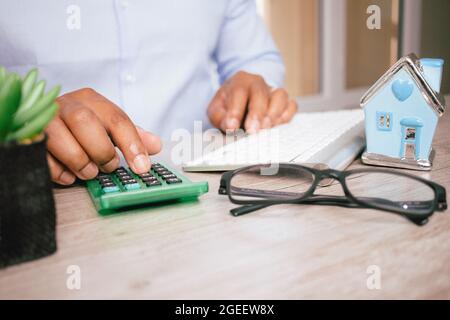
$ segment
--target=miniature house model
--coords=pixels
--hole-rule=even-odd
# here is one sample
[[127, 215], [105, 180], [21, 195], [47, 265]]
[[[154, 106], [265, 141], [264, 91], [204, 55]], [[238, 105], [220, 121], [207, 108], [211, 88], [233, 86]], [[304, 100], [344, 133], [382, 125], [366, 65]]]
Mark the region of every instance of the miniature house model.
[[439, 59], [419, 59], [412, 53], [398, 61], [364, 96], [360, 102], [365, 112], [365, 124], [367, 144], [367, 151], [363, 154], [362, 161], [367, 164], [421, 170], [431, 170], [434, 153], [432, 143], [439, 117], [443, 115], [445, 108], [445, 99], [439, 94], [444, 61]]

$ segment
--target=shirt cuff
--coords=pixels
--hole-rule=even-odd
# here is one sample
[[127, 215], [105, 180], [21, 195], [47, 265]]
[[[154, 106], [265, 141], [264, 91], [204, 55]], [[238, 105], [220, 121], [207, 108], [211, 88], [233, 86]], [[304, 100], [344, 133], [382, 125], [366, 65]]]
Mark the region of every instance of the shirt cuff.
[[250, 63], [246, 64], [240, 68], [236, 72], [240, 71], [244, 71], [250, 73], [262, 76], [267, 84], [271, 87], [276, 88], [280, 88], [284, 86], [284, 82], [285, 70], [284, 65], [280, 61], [270, 60], [257, 60], [259, 61], [254, 61]]

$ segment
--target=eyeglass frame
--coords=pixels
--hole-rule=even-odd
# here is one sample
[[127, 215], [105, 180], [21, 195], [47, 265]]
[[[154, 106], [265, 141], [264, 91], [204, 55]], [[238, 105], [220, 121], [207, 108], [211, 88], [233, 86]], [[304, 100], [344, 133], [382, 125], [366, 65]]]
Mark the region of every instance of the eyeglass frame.
[[[233, 198], [231, 191], [231, 182], [234, 176], [240, 173], [269, 165], [260, 164], [245, 167], [223, 173], [220, 183], [219, 194], [224, 195], [228, 195], [230, 202], [243, 206], [230, 210], [230, 213], [234, 216], [241, 216], [273, 205], [290, 204], [297, 204], [330, 205], [351, 208], [372, 209], [385, 211], [401, 215], [417, 225], [421, 226], [426, 224], [435, 211], [444, 211], [447, 209], [446, 194], [446, 189], [442, 186], [432, 181], [407, 173], [384, 169], [363, 168], [345, 171], [341, 171], [330, 169], [319, 169], [303, 165], [288, 163], [276, 164], [286, 169], [292, 169], [305, 170], [311, 173], [313, 180], [309, 189], [302, 193], [301, 197], [290, 199], [252, 200], [241, 200]], [[390, 174], [415, 180], [424, 184], [431, 188], [435, 194], [430, 209], [426, 214], [412, 213], [410, 208], [405, 209], [401, 207], [394, 209], [391, 204], [391, 208], [385, 208], [366, 202], [360, 200], [352, 194], [346, 183], [346, 177], [361, 173], [379, 173]], [[341, 196], [331, 196], [317, 195], [314, 200], [314, 194], [323, 179], [332, 179], [339, 182], [344, 192], [345, 197]], [[424, 202], [428, 203], [431, 201], [418, 201], [415, 203]], [[393, 202], [387, 199], [378, 199], [383, 200]]]

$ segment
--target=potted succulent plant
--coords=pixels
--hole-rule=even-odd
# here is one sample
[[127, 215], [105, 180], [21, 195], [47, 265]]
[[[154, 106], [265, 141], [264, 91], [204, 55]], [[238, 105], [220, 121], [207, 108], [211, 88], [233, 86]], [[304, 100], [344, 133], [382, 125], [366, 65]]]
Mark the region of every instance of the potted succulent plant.
[[55, 101], [60, 91], [58, 86], [45, 93], [45, 80], [37, 81], [38, 73], [36, 69], [31, 70], [23, 80], [15, 73], [10, 73], [4, 68], [0, 66], [0, 268], [46, 256], [56, 251], [55, 228], [56, 224], [54, 203], [50, 176], [46, 158], [46, 139], [43, 131], [47, 125], [57, 113], [58, 107]]

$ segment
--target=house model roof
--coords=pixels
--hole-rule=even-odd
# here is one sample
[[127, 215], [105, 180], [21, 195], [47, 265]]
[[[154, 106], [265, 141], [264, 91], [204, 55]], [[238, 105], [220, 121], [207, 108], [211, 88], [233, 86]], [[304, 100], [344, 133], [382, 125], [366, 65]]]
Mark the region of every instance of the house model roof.
[[425, 78], [420, 60], [418, 58], [415, 54], [410, 54], [402, 58], [387, 71], [367, 92], [361, 99], [361, 107], [364, 108], [371, 100], [399, 71], [404, 70], [410, 74], [420, 90], [424, 99], [431, 108], [436, 112], [438, 116], [443, 116], [445, 109], [445, 100], [443, 96], [432, 89], [432, 88]]

